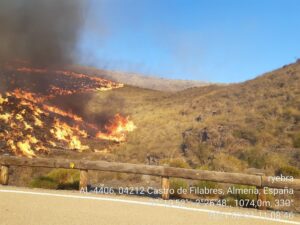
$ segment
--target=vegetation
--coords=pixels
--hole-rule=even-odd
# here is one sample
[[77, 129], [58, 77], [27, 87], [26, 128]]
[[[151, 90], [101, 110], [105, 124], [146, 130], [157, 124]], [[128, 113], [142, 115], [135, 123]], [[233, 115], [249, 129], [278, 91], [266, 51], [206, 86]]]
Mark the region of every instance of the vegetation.
[[171, 194], [172, 197], [182, 197], [180, 191], [181, 190], [188, 190], [189, 186], [189, 184], [183, 179], [175, 178], [171, 178], [170, 181], [170, 189], [173, 190], [174, 190], [174, 194]]
[[174, 159], [165, 159], [160, 161], [162, 162], [159, 162], [163, 165], [166, 165], [171, 167], [184, 168], [190, 168], [189, 164], [183, 159], [181, 158], [176, 158]]
[[41, 176], [36, 178], [32, 180], [30, 186], [35, 188], [56, 189], [78, 189], [79, 185], [79, 180], [80, 176], [79, 171], [75, 170], [61, 169], [54, 169], [45, 176]]
[[243, 171], [246, 167], [246, 163], [240, 160], [233, 156], [222, 153], [216, 155], [212, 162], [211, 168], [214, 170], [220, 171], [231, 172], [229, 171], [236, 172]]
[[[129, 134], [127, 143], [113, 146], [109, 153], [105, 157], [110, 160], [139, 163], [147, 162], [147, 154], [156, 158], [159, 164], [166, 164], [178, 167], [189, 168], [205, 168], [209, 170], [234, 171], [242, 172], [250, 168], [264, 169], [268, 175], [274, 175], [281, 167], [288, 166], [300, 167], [298, 158], [300, 154], [296, 148], [300, 148], [300, 92], [299, 88], [300, 76], [300, 63], [295, 63], [263, 75], [255, 79], [238, 84], [222, 85], [214, 85], [192, 88], [174, 93], [163, 92], [129, 86], [108, 92], [100, 92], [93, 95], [88, 104], [87, 112], [91, 115], [102, 115], [108, 104], [110, 113], [117, 111], [130, 116], [137, 127], [135, 131]], [[183, 159], [177, 162], [171, 162], [170, 159]]]
[[294, 135], [293, 140], [293, 144], [295, 148], [300, 148], [300, 133], [298, 133]]
[[[213, 190], [213, 189], [215, 190], [219, 188], [219, 184], [215, 182], [207, 181], [198, 181], [194, 186], [199, 189], [205, 189], [205, 188]], [[213, 194], [207, 194], [203, 195], [199, 195], [203, 197], [211, 196], [215, 197], [215, 195]]]
[[252, 144], [250, 145], [255, 145], [257, 143], [258, 139], [257, 134], [256, 135], [255, 131], [251, 130], [246, 130], [240, 129], [238, 130], [234, 130], [233, 132], [233, 136], [240, 139], [243, 139], [250, 142]]
[[268, 160], [266, 152], [261, 151], [261, 149], [252, 147], [247, 149], [246, 150], [239, 153], [239, 159], [246, 161], [249, 166], [252, 167], [260, 169], [263, 169], [266, 164], [267, 160]]
[[40, 176], [40, 177], [33, 179], [30, 184], [31, 187], [36, 188], [53, 189], [58, 189], [58, 183], [52, 179], [46, 176]]
[[[225, 197], [229, 197], [228, 196], [238, 200], [243, 200], [247, 199], [248, 200], [252, 200], [256, 201], [257, 199], [257, 195], [255, 193], [256, 187], [252, 186], [238, 185], [232, 185], [230, 188], [238, 190], [244, 190], [240, 192], [242, 193], [234, 194], [229, 194]], [[248, 192], [250, 193], [247, 193]]]
[[279, 168], [276, 172], [277, 175], [290, 176], [294, 177], [295, 178], [300, 178], [300, 169], [292, 166], [286, 166]]

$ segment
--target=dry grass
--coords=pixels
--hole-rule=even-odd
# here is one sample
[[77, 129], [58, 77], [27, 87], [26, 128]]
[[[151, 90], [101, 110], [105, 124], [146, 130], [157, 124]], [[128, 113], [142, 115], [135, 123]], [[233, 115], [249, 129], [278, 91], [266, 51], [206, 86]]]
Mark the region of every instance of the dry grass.
[[[272, 174], [281, 167], [289, 165], [299, 167], [299, 160], [295, 160], [298, 146], [298, 140], [300, 128], [300, 64], [293, 64], [244, 83], [221, 86], [214, 85], [189, 89], [175, 93], [167, 93], [128, 86], [111, 92], [95, 94], [88, 104], [88, 109], [93, 113], [101, 113], [107, 106], [111, 108], [116, 107], [122, 112], [131, 116], [138, 128], [129, 135], [127, 143], [121, 144], [113, 149], [113, 153], [116, 157], [114, 160], [138, 163], [146, 163], [146, 154], [154, 156], [162, 161], [178, 158], [183, 158], [191, 168], [199, 167], [227, 171], [242, 171], [247, 168], [254, 167], [265, 169], [268, 173]], [[251, 148], [260, 153], [256, 156], [247, 157]], [[259, 163], [253, 163], [257, 159]], [[242, 153], [246, 154], [242, 158]]]

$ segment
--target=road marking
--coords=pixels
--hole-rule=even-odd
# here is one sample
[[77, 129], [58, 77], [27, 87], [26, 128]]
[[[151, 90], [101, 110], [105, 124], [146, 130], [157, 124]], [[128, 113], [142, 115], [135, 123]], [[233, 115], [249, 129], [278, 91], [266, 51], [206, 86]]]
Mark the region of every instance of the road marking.
[[88, 196], [83, 196], [62, 194], [58, 194], [43, 192], [22, 191], [14, 190], [0, 190], [0, 193], [13, 193], [20, 194], [35, 195], [44, 196], [61, 197], [65, 198], [82, 199], [96, 200], [103, 201], [116, 202], [132, 204], [150, 206], [162, 207], [167, 208], [172, 208], [184, 210], [188, 211], [192, 211], [210, 213], [228, 216], [236, 217], [240, 217], [254, 219], [269, 221], [277, 222], [300, 225], [300, 222], [288, 220], [278, 219], [260, 216], [250, 215], [241, 213], [231, 212], [225, 212], [214, 210], [196, 208], [181, 206], [166, 204], [161, 203], [147, 202], [131, 200], [127, 200], [115, 198], [108, 198]]

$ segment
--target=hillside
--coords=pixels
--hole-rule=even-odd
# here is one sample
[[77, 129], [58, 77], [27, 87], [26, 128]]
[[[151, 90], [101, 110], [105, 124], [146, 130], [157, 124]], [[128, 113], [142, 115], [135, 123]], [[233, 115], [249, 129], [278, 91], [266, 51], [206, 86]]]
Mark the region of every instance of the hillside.
[[286, 166], [300, 167], [300, 63], [295, 63], [265, 74], [254, 79], [243, 83], [224, 86], [213, 85], [188, 89], [177, 93], [167, 93], [128, 86], [108, 92], [95, 94], [88, 103], [88, 112], [93, 113], [101, 113], [108, 104], [110, 108], [117, 107], [126, 114], [130, 115], [137, 127], [136, 131], [131, 133], [127, 143], [120, 144], [106, 155], [107, 159], [113, 160], [148, 163], [172, 163], [180, 166], [227, 171], [244, 171], [248, 168], [262, 169], [271, 175], [280, 169], [297, 170]]
[[[268, 73], [246, 82], [228, 85], [210, 85], [191, 88], [177, 92], [166, 92], [125, 85], [105, 80], [93, 71], [83, 74], [70, 71], [50, 70], [22, 67], [15, 65], [3, 68], [0, 78], [4, 87], [1, 103], [1, 137], [0, 146], [3, 152], [7, 152], [9, 145], [12, 152], [24, 155], [23, 145], [36, 147], [33, 151], [42, 157], [61, 157], [115, 161], [154, 164], [169, 164], [173, 166], [188, 167], [222, 171], [246, 172], [250, 168], [270, 174], [283, 171], [300, 176], [300, 63], [298, 62]], [[35, 106], [46, 112], [41, 121], [50, 130], [48, 134], [46, 129], [33, 129], [36, 125], [28, 104]], [[40, 147], [32, 137], [36, 137], [43, 145], [44, 149], [48, 149], [48, 143], [60, 149], [58, 153], [54, 148], [47, 152], [48, 155], [43, 155]], [[70, 130], [74, 130], [61, 140], [53, 136], [55, 130]], [[70, 125], [63, 127], [54, 123], [58, 119]], [[81, 136], [76, 134], [79, 128], [83, 131]], [[13, 140], [21, 152], [16, 151], [15, 144], [10, 144]], [[66, 145], [72, 142], [72, 146]], [[27, 139], [22, 141], [21, 137]]]
[[188, 80], [180, 80], [168, 79], [152, 76], [148, 76], [135, 73], [128, 73], [116, 71], [103, 70], [94, 68], [76, 65], [77, 66], [70, 66], [70, 70], [81, 73], [87, 74], [91, 74], [110, 80], [114, 81], [137, 87], [168, 92], [180, 91], [188, 88], [209, 85], [209, 82], [204, 82]]

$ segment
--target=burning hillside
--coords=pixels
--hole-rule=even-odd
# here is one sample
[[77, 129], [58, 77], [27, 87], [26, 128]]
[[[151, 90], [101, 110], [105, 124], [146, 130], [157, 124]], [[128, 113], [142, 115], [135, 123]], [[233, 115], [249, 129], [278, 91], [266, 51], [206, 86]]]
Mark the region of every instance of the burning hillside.
[[98, 90], [103, 91], [111, 90], [117, 88], [123, 87], [123, 84], [114, 82], [104, 79], [97, 77], [75, 72], [57, 69], [33, 68], [26, 64], [26, 62], [22, 62], [22, 64], [4, 64], [4, 70], [0, 76], [3, 86], [7, 88], [9, 91], [19, 88], [24, 89], [32, 92], [36, 92], [42, 95], [48, 99], [61, 95], [69, 95], [73, 94]]
[[72, 127], [60, 121], [60, 119], [49, 116], [49, 113], [45, 111], [37, 105], [30, 101], [24, 98], [20, 98], [13, 93], [7, 93], [0, 96], [0, 122], [1, 130], [0, 134], [1, 140], [1, 147], [7, 149], [16, 155], [21, 155], [29, 157], [36, 156], [36, 153], [41, 152], [48, 152], [49, 148], [59, 146], [59, 145], [64, 148], [75, 149], [80, 151], [84, 150], [87, 146], [83, 146], [78, 137], [86, 137], [86, 133], [82, 130], [76, 127]]
[[6, 89], [0, 96], [0, 148], [5, 149], [14, 154], [30, 157], [34, 157], [39, 153], [45, 153], [49, 152], [51, 148], [58, 148], [74, 150], [81, 152], [89, 148], [88, 140], [93, 139], [101, 141], [101, 139], [116, 142], [121, 142], [126, 141], [126, 134], [135, 129], [135, 125], [130, 121], [128, 117], [124, 117], [119, 114], [111, 115], [111, 120], [102, 128], [96, 124], [90, 122], [70, 110], [66, 110], [67, 106], [62, 103], [56, 106], [51, 100], [76, 94], [98, 91], [108, 91], [117, 88], [123, 87], [123, 84], [113, 82], [100, 78], [64, 70], [37, 68], [33, 68], [26, 66], [16, 66], [6, 65], [0, 76], [1, 82]]
[[106, 111], [106, 115], [88, 115], [84, 103], [89, 102], [89, 98], [95, 92], [101, 92], [123, 87], [123, 84], [77, 72], [66, 70], [66, 65], [72, 64], [76, 54], [76, 46], [81, 33], [81, 29], [84, 24], [84, 13], [86, 5], [85, 1], [75, 0], [67, 1], [51, 0], [27, 0], [25, 1], [1, 1], [0, 14], [0, 37], [1, 41], [0, 50], [0, 92], [1, 96], [0, 105], [0, 151], [8, 151], [14, 154], [33, 157], [40, 152], [48, 152], [51, 147], [82, 151], [90, 147], [89, 142], [105, 140], [116, 142], [125, 141], [127, 132], [132, 131], [134, 126], [132, 122], [126, 117], [121, 116], [122, 111]]

